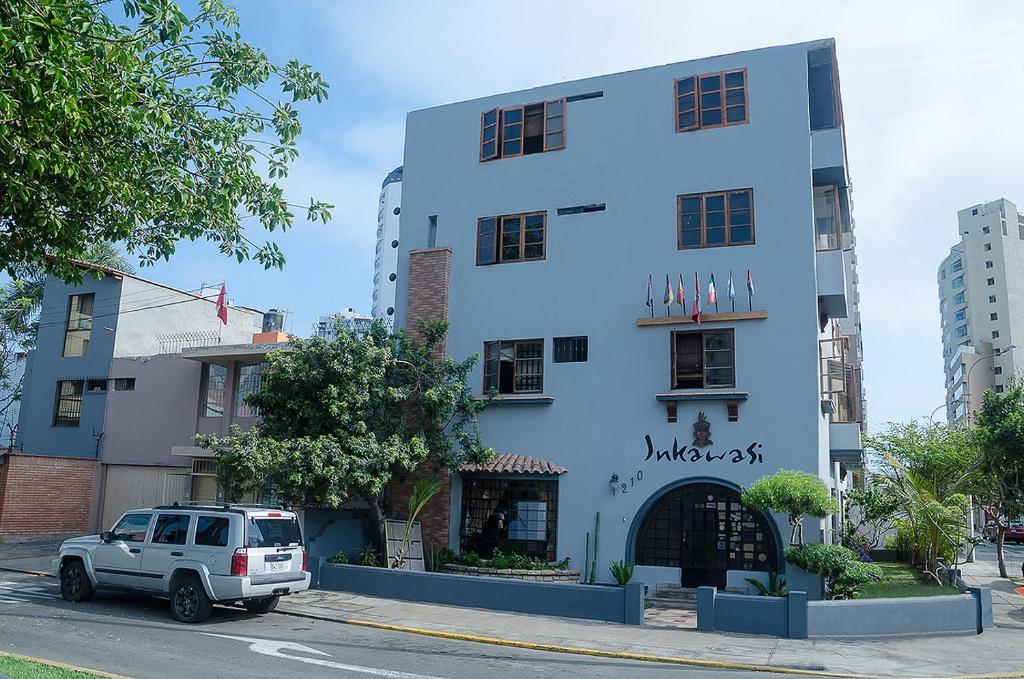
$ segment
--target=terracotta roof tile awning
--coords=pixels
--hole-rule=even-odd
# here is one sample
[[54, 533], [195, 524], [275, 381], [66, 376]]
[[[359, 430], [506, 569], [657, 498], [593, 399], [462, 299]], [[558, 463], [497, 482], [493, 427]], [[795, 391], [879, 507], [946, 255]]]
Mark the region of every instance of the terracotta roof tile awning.
[[505, 454], [497, 457], [489, 463], [483, 464], [466, 463], [460, 466], [460, 471], [464, 473], [490, 473], [513, 474], [560, 475], [567, 471], [564, 467], [548, 461], [528, 456], [512, 454]]

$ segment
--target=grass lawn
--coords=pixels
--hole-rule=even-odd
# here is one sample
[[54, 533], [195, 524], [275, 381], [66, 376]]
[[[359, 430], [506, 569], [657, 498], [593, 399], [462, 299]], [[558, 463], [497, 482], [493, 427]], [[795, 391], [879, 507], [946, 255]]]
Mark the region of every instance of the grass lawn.
[[0, 676], [15, 679], [96, 679], [99, 675], [71, 670], [6, 655], [0, 655]]
[[916, 569], [906, 564], [900, 563], [876, 563], [883, 570], [883, 579], [866, 584], [862, 589], [862, 598], [890, 598], [946, 595], [959, 594], [958, 588], [925, 584]]

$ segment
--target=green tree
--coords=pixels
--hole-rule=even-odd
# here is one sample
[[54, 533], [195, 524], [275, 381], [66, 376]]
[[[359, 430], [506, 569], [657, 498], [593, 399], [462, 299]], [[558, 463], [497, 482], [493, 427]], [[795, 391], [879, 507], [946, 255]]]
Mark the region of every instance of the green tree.
[[1000, 394], [990, 391], [985, 391], [981, 408], [977, 414], [976, 436], [980, 453], [980, 477], [977, 488], [980, 503], [996, 516], [996, 541], [998, 565], [1001, 577], [1008, 577], [1004, 555], [1004, 539], [1010, 521], [1024, 516], [1024, 385], [1015, 378], [1004, 393]]
[[[224, 254], [242, 261], [250, 257], [269, 267], [283, 265], [283, 254], [272, 241], [260, 242], [242, 228], [243, 219], [253, 218], [269, 231], [288, 228], [293, 222], [293, 208], [305, 209], [308, 221], [328, 220], [330, 205], [313, 199], [301, 206], [289, 203], [277, 183], [297, 156], [295, 140], [301, 130], [295, 102], [326, 99], [328, 86], [320, 74], [297, 61], [275, 66], [260, 49], [241, 40], [236, 13], [220, 0], [200, 0], [193, 16], [186, 15], [175, 0], [23, 0], [0, 3], [0, 228], [0, 268], [14, 278], [22, 277], [24, 267], [35, 267], [73, 282], [82, 276], [71, 260], [83, 258], [91, 244], [102, 241], [121, 244], [144, 265], [172, 255], [179, 239], [211, 241]], [[274, 87], [289, 101], [276, 102]]]
[[744, 505], [763, 512], [773, 511], [787, 514], [792, 528], [790, 545], [803, 545], [803, 519], [805, 515], [823, 518], [837, 511], [838, 507], [828, 488], [819, 477], [806, 472], [783, 469], [769, 476], [759, 479], [750, 488], [743, 491], [741, 499]]
[[969, 496], [978, 478], [978, 450], [969, 431], [940, 425], [925, 426], [915, 422], [905, 423], [890, 423], [887, 430], [877, 435], [864, 437], [865, 448], [871, 451], [876, 469], [873, 480], [899, 504], [900, 512], [909, 529], [914, 561], [939, 582], [937, 571], [939, 557], [954, 561], [968, 537], [967, 514], [971, 508]]
[[845, 525], [843, 531], [843, 544], [852, 549], [860, 547], [869, 550], [877, 547], [882, 534], [890, 525], [900, 507], [899, 502], [879, 483], [870, 483], [864, 489], [854, 488], [845, 494]]
[[481, 445], [476, 417], [486, 404], [473, 398], [465, 378], [476, 363], [476, 354], [459, 363], [451, 358], [437, 359], [432, 352], [446, 331], [446, 323], [423, 324], [421, 343], [402, 333], [393, 336], [378, 321], [363, 336], [348, 332], [339, 324], [336, 340], [290, 338], [288, 350], [272, 352], [259, 390], [249, 401], [260, 410], [261, 424], [243, 433], [235, 426], [227, 436], [197, 436], [198, 445], [218, 452], [219, 473], [229, 499], [252, 493], [271, 493], [284, 502], [299, 506], [335, 508], [350, 497], [362, 498], [372, 510], [381, 539], [386, 511], [384, 490], [390, 481], [414, 470], [434, 454], [442, 465], [453, 470], [465, 461], [483, 462], [493, 457], [493, 451]]

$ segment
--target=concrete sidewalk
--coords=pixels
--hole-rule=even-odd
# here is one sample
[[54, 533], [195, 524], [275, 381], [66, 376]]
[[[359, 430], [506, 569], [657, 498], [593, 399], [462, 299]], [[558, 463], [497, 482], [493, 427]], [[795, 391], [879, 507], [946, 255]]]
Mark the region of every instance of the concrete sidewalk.
[[862, 675], [892, 677], [941, 677], [1003, 673], [1024, 675], [1024, 652], [1019, 629], [995, 628], [980, 635], [846, 641], [795, 640], [624, 625], [572, 619], [504, 613], [475, 609], [421, 604], [335, 592], [314, 590], [282, 599], [277, 611], [327, 620], [416, 630], [531, 644], [587, 649], [605, 653], [629, 653], [733, 664], [757, 665], [783, 670], [807, 670], [845, 675]]
[[60, 542], [37, 542], [35, 543], [6, 543], [0, 544], [0, 570], [9, 570], [37, 574], [51, 575], [51, 560], [56, 557], [60, 546]]

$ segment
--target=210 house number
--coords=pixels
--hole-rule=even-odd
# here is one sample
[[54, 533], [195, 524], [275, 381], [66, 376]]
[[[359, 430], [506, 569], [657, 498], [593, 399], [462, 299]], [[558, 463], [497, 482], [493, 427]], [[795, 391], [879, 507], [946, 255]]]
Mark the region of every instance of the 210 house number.
[[622, 482], [620, 485], [622, 494], [625, 494], [629, 492], [637, 482], [642, 481], [644, 477], [644, 473], [643, 470], [637, 470], [634, 476], [630, 478], [627, 482]]

